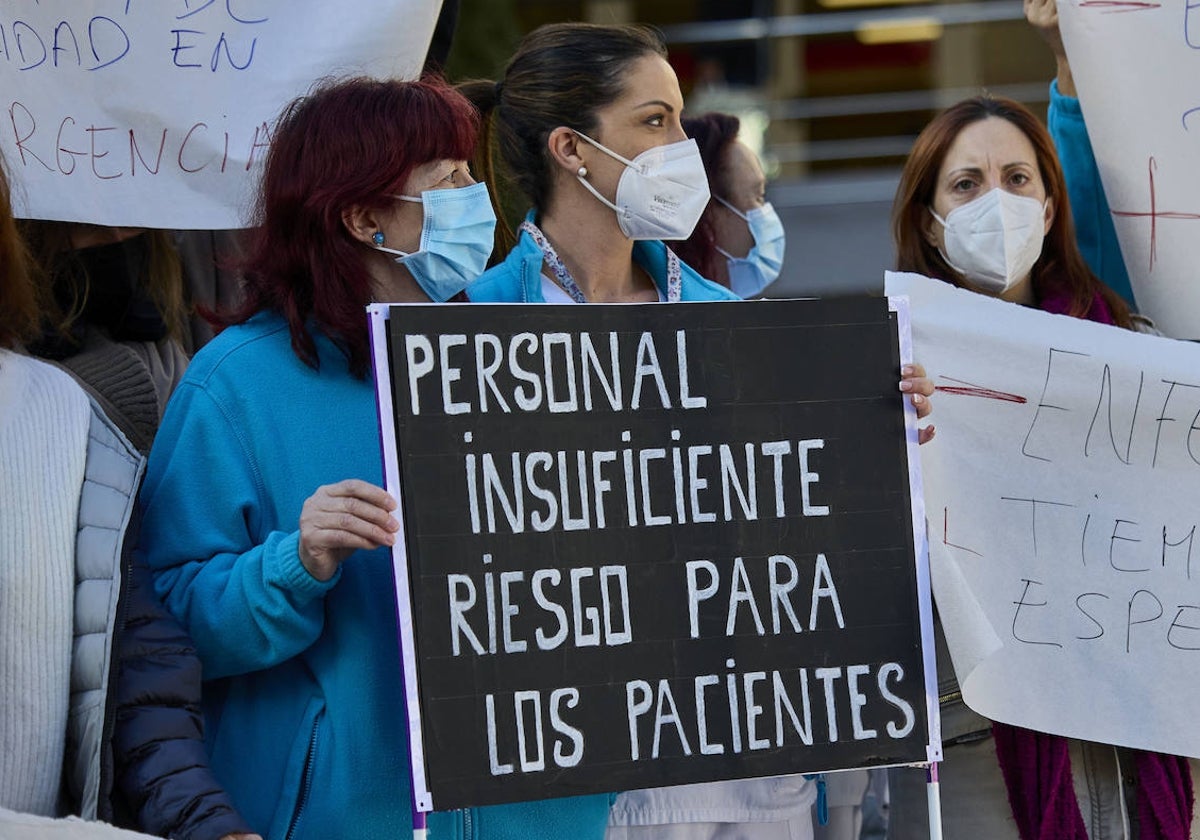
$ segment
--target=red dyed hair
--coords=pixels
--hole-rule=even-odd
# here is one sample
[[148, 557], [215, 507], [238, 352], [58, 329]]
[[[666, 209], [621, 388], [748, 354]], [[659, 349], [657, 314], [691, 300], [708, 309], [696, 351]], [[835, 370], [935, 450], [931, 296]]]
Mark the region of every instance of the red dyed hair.
[[427, 77], [417, 81], [379, 80], [359, 78], [323, 83], [286, 106], [273, 131], [255, 209], [255, 224], [243, 268], [246, 279], [244, 304], [214, 319], [221, 325], [240, 323], [265, 308], [281, 313], [289, 323], [293, 349], [299, 358], [316, 369], [319, 363], [309, 323], [337, 342], [348, 356], [351, 372], [362, 378], [368, 370], [369, 342], [365, 307], [371, 300], [370, 276], [364, 258], [364, 246], [350, 235], [342, 221], [343, 211], [355, 205], [382, 209], [395, 200], [389, 196], [401, 192], [414, 168], [436, 160], [470, 160], [476, 141], [479, 116], [472, 105], [439, 77]]
[[[741, 121], [735, 116], [717, 112], [710, 112], [699, 116], [682, 118], [681, 122], [687, 136], [696, 140], [706, 171], [711, 195], [725, 198], [729, 195], [727, 151], [737, 139]], [[717, 211], [718, 203], [711, 199], [690, 237], [678, 243], [668, 243], [682, 260], [704, 277], [712, 279], [717, 261], [727, 259], [716, 250], [717, 245], [711, 214]]]
[[1086, 318], [1098, 293], [1108, 306], [1116, 325], [1132, 328], [1128, 305], [1091, 272], [1077, 246], [1064, 176], [1050, 134], [1030, 110], [1014, 100], [984, 95], [961, 101], [935, 117], [917, 138], [904, 167], [893, 205], [892, 223], [898, 270], [920, 273], [967, 289], [967, 283], [946, 261], [925, 235], [934, 199], [938, 174], [951, 145], [966, 126], [992, 117], [1006, 120], [1021, 131], [1033, 146], [1047, 197], [1054, 201], [1055, 219], [1043, 242], [1042, 251], [1030, 274], [1034, 293], [1039, 301], [1052, 286], [1066, 290], [1072, 301], [1069, 315]]

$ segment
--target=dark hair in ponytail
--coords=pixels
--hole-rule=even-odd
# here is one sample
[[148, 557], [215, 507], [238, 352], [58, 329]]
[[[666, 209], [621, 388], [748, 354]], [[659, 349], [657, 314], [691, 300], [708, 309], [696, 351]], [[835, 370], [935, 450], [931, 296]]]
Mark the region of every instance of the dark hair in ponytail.
[[[588, 134], [595, 130], [597, 111], [619, 98], [625, 92], [625, 75], [631, 63], [647, 55], [666, 57], [666, 46], [658, 30], [642, 25], [606, 25], [575, 23], [543, 25], [524, 38], [499, 81], [470, 81], [459, 86], [484, 117], [475, 161], [477, 175], [489, 184], [496, 204], [511, 183], [538, 209], [544, 209], [549, 196], [552, 172], [547, 142], [552, 131], [562, 125]], [[496, 252], [502, 258], [516, 240], [499, 205]], [[495, 165], [497, 152], [503, 164], [503, 172]]]

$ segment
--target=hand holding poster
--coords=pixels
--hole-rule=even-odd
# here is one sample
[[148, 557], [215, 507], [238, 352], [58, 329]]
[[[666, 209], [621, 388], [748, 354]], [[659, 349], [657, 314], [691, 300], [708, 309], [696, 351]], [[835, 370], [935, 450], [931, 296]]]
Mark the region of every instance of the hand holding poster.
[[1140, 310], [1152, 318], [1165, 333], [1179, 338], [1200, 339], [1200, 283], [1196, 283], [1196, 268], [1200, 263], [1200, 4], [1194, 0], [1174, 2], [1089, 2], [1085, 0], [1058, 0], [1062, 34], [1124, 258]]
[[933, 760], [939, 758], [928, 594], [914, 545], [923, 543], [923, 515], [912, 504], [915, 417], [901, 409], [896, 323], [884, 300], [623, 306], [378, 306], [372, 310], [388, 487], [400, 500], [405, 540], [394, 550], [417, 806], [426, 810], [723, 779]]
[[364, 0], [351, 6], [317, 0], [160, 0], [134, 3], [129, 0], [11, 0], [0, 11], [0, 149], [13, 179], [16, 216], [126, 226], [194, 229], [243, 227], [250, 196], [270, 139], [271, 124], [285, 104], [325, 75], [413, 77], [420, 71], [441, 3], [437, 0]]
[[926, 505], [933, 537], [930, 548], [935, 598], [966, 704], [984, 716], [1035, 730], [1104, 743], [1200, 757], [1200, 737], [1191, 700], [1200, 688], [1200, 557], [1196, 538], [1200, 487], [1200, 346], [1023, 308], [917, 275], [888, 274], [886, 291], [911, 298], [914, 348], [937, 385], [938, 438], [923, 454]]

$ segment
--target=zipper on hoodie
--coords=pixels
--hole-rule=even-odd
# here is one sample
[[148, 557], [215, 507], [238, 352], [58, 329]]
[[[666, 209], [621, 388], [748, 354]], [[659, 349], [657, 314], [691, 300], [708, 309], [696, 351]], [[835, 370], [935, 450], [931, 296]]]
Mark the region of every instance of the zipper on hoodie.
[[463, 840], [474, 840], [473, 835], [473, 812], [471, 808], [463, 809]]
[[314, 761], [320, 718], [316, 717], [313, 722], [309, 746], [306, 756], [302, 779], [302, 786], [291, 825], [286, 835], [286, 840], [291, 840], [294, 836], [301, 817], [305, 808], [311, 787]]

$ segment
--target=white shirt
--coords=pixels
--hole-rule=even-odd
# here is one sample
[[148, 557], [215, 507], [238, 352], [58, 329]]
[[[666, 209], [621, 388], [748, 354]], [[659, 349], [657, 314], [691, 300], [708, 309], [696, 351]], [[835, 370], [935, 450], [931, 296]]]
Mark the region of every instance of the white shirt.
[[[544, 272], [541, 276], [541, 290], [545, 303], [574, 303], [574, 300], [568, 295], [566, 291], [546, 274]], [[660, 290], [656, 286], [659, 302], [666, 302], [666, 299]]]

